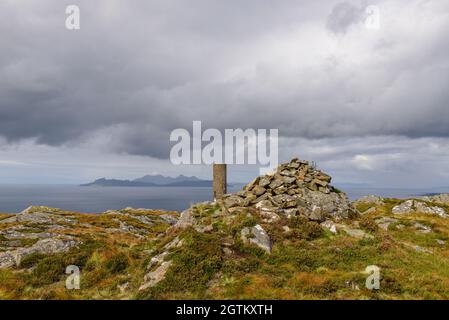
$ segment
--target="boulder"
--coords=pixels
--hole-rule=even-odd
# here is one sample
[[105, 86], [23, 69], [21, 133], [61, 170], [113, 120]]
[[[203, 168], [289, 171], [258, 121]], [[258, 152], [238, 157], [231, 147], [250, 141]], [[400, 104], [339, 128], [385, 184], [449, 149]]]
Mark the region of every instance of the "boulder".
[[241, 231], [241, 238], [243, 242], [243, 243], [250, 244], [254, 244], [268, 253], [271, 253], [272, 247], [271, 239], [264, 229], [259, 225], [250, 228], [246, 227]]

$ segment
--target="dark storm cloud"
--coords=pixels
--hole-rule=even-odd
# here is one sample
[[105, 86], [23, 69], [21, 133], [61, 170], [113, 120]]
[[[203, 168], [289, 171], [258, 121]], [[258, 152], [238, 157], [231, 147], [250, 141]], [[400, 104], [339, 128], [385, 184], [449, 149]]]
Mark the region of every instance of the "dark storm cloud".
[[[449, 74], [448, 70], [449, 24], [442, 18], [449, 8], [445, 4], [424, 16], [418, 29], [392, 21], [374, 35], [359, 25], [352, 30], [363, 15], [360, 3], [340, 3], [336, 1], [191, 1], [188, 6], [182, 1], [81, 1], [19, 0], [0, 2], [0, 135], [12, 142], [34, 137], [38, 143], [52, 145], [75, 144], [93, 140], [118, 153], [142, 154], [160, 158], [168, 157], [170, 131], [176, 128], [190, 128], [193, 120], [203, 120], [204, 127], [229, 128], [279, 128], [281, 135], [290, 137], [323, 138], [380, 135], [402, 135], [414, 137], [449, 136]], [[78, 4], [81, 9], [81, 31], [71, 32], [64, 28], [64, 11], [67, 4]], [[387, 13], [401, 17], [400, 1], [383, 1]], [[337, 39], [329, 30], [344, 36]], [[407, 4], [413, 9], [417, 2]]]

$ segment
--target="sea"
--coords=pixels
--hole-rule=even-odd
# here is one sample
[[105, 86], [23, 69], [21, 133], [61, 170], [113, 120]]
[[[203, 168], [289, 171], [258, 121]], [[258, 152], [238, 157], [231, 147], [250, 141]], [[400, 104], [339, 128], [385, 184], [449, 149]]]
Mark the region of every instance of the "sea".
[[[0, 185], [0, 212], [7, 213], [14, 213], [19, 212], [32, 205], [42, 205], [70, 211], [89, 213], [99, 213], [108, 210], [117, 210], [127, 207], [183, 211], [194, 203], [211, 200], [212, 196], [212, 188], [199, 187], [85, 187], [70, 185]], [[449, 193], [449, 188], [414, 189], [394, 188], [340, 187], [352, 201], [362, 196], [372, 194], [386, 197], [405, 198], [429, 194]], [[230, 188], [229, 192], [239, 191], [242, 186], [235, 186]]]

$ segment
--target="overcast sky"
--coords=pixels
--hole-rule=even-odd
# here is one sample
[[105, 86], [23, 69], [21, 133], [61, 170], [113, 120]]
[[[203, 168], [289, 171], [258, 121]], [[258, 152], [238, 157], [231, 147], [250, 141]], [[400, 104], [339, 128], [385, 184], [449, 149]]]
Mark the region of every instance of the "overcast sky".
[[[192, 120], [202, 120], [204, 128], [278, 128], [280, 136], [280, 160], [287, 160], [294, 156], [315, 161], [338, 182], [364, 183], [379, 186], [431, 187], [449, 185], [449, 0], [374, 0], [370, 1], [264, 0], [94, 0], [0, 0], [0, 183], [82, 183], [99, 177], [120, 178], [135, 178], [147, 173], [182, 174], [210, 177], [210, 168], [203, 166], [173, 166], [168, 159], [170, 148], [169, 134], [175, 128], [192, 128]], [[66, 5], [77, 4], [81, 11], [81, 30], [71, 32], [65, 28]], [[257, 167], [231, 166], [231, 181], [245, 181], [257, 174]], [[375, 4], [380, 10], [380, 29], [367, 28], [365, 8]]]

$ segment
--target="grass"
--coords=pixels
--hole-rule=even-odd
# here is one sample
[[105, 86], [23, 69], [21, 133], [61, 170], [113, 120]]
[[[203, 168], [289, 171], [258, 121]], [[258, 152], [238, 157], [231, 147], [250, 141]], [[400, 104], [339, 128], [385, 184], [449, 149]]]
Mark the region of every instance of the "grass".
[[183, 234], [184, 245], [172, 253], [169, 259], [173, 261], [173, 265], [162, 282], [139, 295], [140, 298], [152, 299], [159, 298], [200, 298], [205, 297], [205, 293], [208, 283], [216, 273], [222, 266], [222, 253], [220, 245], [220, 240], [217, 235], [213, 235], [200, 233], [193, 230], [189, 230]]
[[[49, 255], [37, 253], [29, 255], [21, 260], [21, 265], [14, 269], [0, 269], [0, 299], [96, 299], [131, 298], [142, 281], [145, 272], [144, 261], [148, 257], [143, 251], [152, 247], [152, 241], [158, 235], [165, 232], [169, 225], [158, 216], [164, 214], [174, 215], [174, 212], [144, 211], [132, 211], [132, 215], [144, 215], [155, 223], [151, 226], [143, 225], [136, 219], [120, 215], [119, 218], [136, 227], [146, 227], [151, 232], [147, 238], [139, 238], [127, 233], [115, 233], [107, 232], [108, 228], [118, 227], [118, 223], [113, 220], [116, 216], [106, 215], [82, 214], [46, 209], [46, 211], [59, 216], [69, 217], [80, 223], [74, 224], [64, 224], [68, 229], [55, 231], [62, 235], [69, 235], [83, 242], [80, 246], [73, 248], [67, 253]], [[68, 275], [64, 272], [69, 265], [75, 265], [80, 268], [81, 282], [81, 290], [67, 290], [64, 285]], [[44, 225], [37, 225], [30, 223], [24, 223], [25, 231], [47, 231]], [[117, 285], [129, 282], [131, 288], [128, 292], [122, 293], [118, 290]], [[22, 239], [22, 245], [31, 245], [39, 239]], [[0, 241], [8, 241], [5, 237], [0, 234]], [[6, 224], [9, 228], [18, 224]]]
[[[213, 225], [212, 230], [202, 233], [192, 228], [184, 230], [172, 230], [166, 234], [168, 226], [159, 219], [157, 214], [150, 216], [155, 225], [145, 228], [151, 232], [146, 238], [137, 238], [125, 233], [113, 233], [104, 231], [114, 225], [113, 219], [120, 219], [131, 225], [131, 220], [137, 221], [135, 225], [144, 228], [135, 218], [112, 214], [103, 216], [71, 214], [79, 221], [91, 225], [60, 231], [78, 237], [84, 244], [65, 253], [51, 256], [36, 254], [24, 258], [19, 268], [11, 270], [0, 270], [0, 299], [196, 299], [449, 299], [449, 220], [427, 214], [391, 215], [391, 208], [402, 201], [395, 199], [386, 199], [384, 204], [376, 206], [374, 212], [342, 222], [372, 234], [372, 239], [358, 239], [350, 237], [343, 232], [336, 234], [323, 230], [318, 223], [298, 217], [288, 219], [281, 215], [276, 223], [267, 223], [256, 213], [247, 209], [224, 215], [218, 214], [223, 209], [219, 206], [198, 205], [193, 212], [198, 220]], [[155, 255], [164, 252], [166, 247], [177, 236], [184, 242], [182, 246], [172, 248], [166, 257], [172, 264], [164, 279], [155, 286], [143, 291], [137, 291], [144, 278], [149, 260]], [[241, 229], [259, 224], [266, 230], [273, 242], [272, 253], [268, 254], [256, 246], [241, 243]], [[81, 267], [81, 290], [65, 290], [65, 267], [72, 264]], [[365, 270], [370, 264], [380, 267], [380, 290], [368, 290], [365, 286], [366, 277]], [[390, 224], [388, 231], [378, 228], [375, 220], [380, 217], [393, 217], [399, 221]], [[415, 226], [417, 222], [433, 229], [430, 233], [421, 233]], [[122, 294], [116, 285], [129, 283], [129, 290]], [[131, 215], [147, 215], [143, 210], [126, 210]], [[432, 251], [432, 253], [417, 251], [415, 245]], [[443, 245], [436, 240], [447, 241]]]

